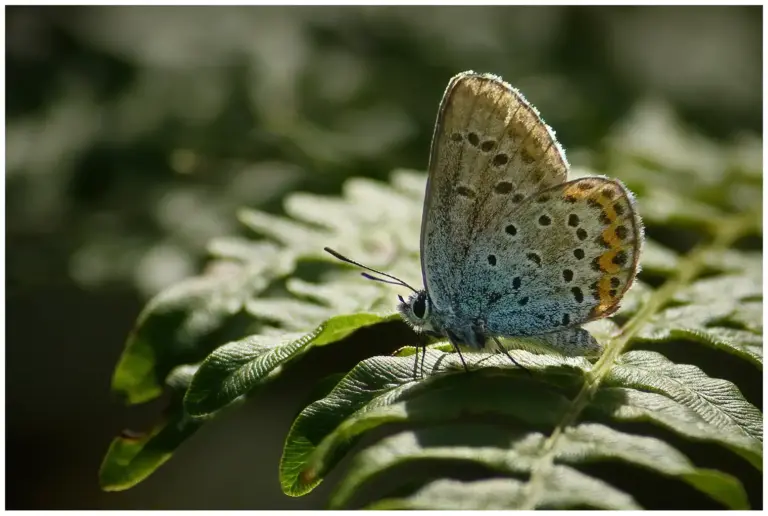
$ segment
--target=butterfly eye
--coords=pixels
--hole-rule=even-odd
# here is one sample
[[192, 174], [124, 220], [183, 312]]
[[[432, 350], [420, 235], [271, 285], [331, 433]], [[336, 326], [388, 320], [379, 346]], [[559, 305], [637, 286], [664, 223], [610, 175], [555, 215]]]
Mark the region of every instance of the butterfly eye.
[[423, 319], [426, 313], [426, 295], [422, 293], [416, 297], [413, 303], [412, 309], [415, 316], [420, 319]]

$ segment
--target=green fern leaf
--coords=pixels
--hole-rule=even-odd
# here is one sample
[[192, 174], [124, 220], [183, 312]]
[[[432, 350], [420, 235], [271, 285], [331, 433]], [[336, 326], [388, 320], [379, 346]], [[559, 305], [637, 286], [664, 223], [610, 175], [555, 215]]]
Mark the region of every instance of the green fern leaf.
[[[429, 351], [425, 360], [427, 370], [448, 370], [455, 374], [433, 374], [423, 381], [414, 381], [412, 359], [396, 358], [373, 358], [361, 363], [329, 395], [307, 407], [297, 418], [287, 440], [281, 468], [284, 489], [288, 494], [301, 495], [314, 488], [320, 481], [353, 446], [362, 434], [382, 425], [404, 423], [434, 425], [472, 416], [505, 416], [529, 428], [547, 428], [555, 425], [570, 410], [569, 398], [551, 389], [554, 384], [571, 393], [582, 385], [588, 364], [582, 359], [568, 359], [570, 364], [554, 358], [527, 354], [518, 355], [521, 364], [534, 373], [533, 380], [520, 371], [514, 376], [491, 367], [507, 365], [501, 357], [482, 357], [472, 364], [485, 362], [484, 368], [466, 376], [457, 357]], [[649, 352], [630, 352], [622, 357], [621, 365], [614, 367], [604, 384], [605, 395], [598, 391], [594, 408], [589, 406], [584, 409], [609, 414], [619, 421], [639, 405], [646, 409], [650, 421], [664, 426], [688, 438], [709, 440], [735, 451], [760, 468], [762, 431], [759, 411], [743, 400], [731, 383], [707, 378], [693, 366], [677, 366], [660, 355]], [[616, 432], [609, 428], [580, 425], [599, 435], [592, 440], [599, 443], [607, 431], [614, 433], [586, 457], [595, 460], [603, 453], [619, 460], [632, 461], [620, 451], [640, 437]], [[744, 507], [747, 503], [739, 481], [727, 476], [683, 470], [684, 481], [703, 482], [715, 497], [724, 486], [718, 483], [710, 484], [702, 479], [722, 478], [733, 490], [728, 499], [732, 507]], [[359, 486], [356, 480], [350, 487], [343, 483], [332, 503], [341, 506]], [[656, 393], [666, 399], [663, 415], [648, 409]], [[633, 399], [621, 400], [615, 384], [630, 386], [637, 396]], [[358, 464], [372, 467], [371, 458], [366, 455]], [[526, 463], [517, 455], [513, 462], [518, 469]], [[454, 460], [461, 458], [447, 450], [447, 458]], [[639, 452], [633, 461], [644, 461], [644, 454]], [[542, 450], [540, 438], [532, 448]], [[349, 478], [370, 478], [373, 474], [357, 477], [353, 474]], [[564, 446], [559, 449], [565, 454], [572, 453]], [[326, 428], [335, 429], [323, 437]], [[679, 456], [665, 451], [666, 456]], [[509, 451], [502, 447], [499, 453]], [[468, 454], [477, 457], [477, 451]]]
[[170, 373], [166, 381], [175, 395], [165, 413], [165, 417], [148, 432], [138, 435], [127, 432], [113, 440], [102, 462], [99, 474], [101, 488], [106, 491], [119, 491], [132, 487], [146, 478], [171, 457], [175, 449], [185, 440], [193, 435], [200, 428], [200, 423], [195, 421], [184, 411], [181, 401], [181, 397], [189, 385], [197, 369], [197, 366], [179, 366]]
[[184, 402], [186, 411], [193, 417], [198, 418], [209, 417], [280, 374], [284, 365], [314, 347], [335, 342], [364, 326], [382, 322], [386, 318], [373, 314], [357, 314], [350, 316], [341, 316], [330, 319], [309, 334], [285, 334], [279, 338], [260, 336], [253, 336], [240, 341], [224, 345], [213, 352], [202, 364], [187, 391]]
[[[704, 506], [746, 509], [757, 502], [752, 487], [762, 471], [762, 414], [749, 394], [762, 371], [762, 255], [748, 239], [762, 236], [760, 162], [748, 141], [724, 146], [678, 129], [662, 107], [645, 107], [616, 132], [606, 156], [609, 173], [623, 179], [635, 192], [648, 229], [641, 274], [612, 321], [599, 321], [585, 326], [605, 348], [598, 362], [546, 353], [527, 340], [509, 339], [512, 355], [531, 375], [511, 365], [504, 355], [468, 353], [469, 375], [447, 343], [434, 343], [426, 353], [393, 341], [394, 356], [372, 356], [345, 374], [331, 376], [313, 391], [312, 399], [299, 411], [285, 441], [278, 479], [286, 495], [301, 496], [315, 489], [348, 455], [353, 457], [331, 496], [330, 507], [485, 509], [580, 508], [631, 509], [662, 506], [648, 485], [684, 486]], [[114, 375], [113, 388], [133, 404], [155, 398], [167, 384], [175, 392], [166, 419], [140, 439], [117, 438], [106, 455], [100, 474], [104, 490], [127, 489], [148, 476], [205, 422], [259, 393], [264, 385], [291, 371], [290, 365], [312, 354], [314, 349], [358, 340], [362, 327], [377, 332], [399, 316], [393, 311], [396, 287], [361, 280], [358, 272], [321, 252], [328, 245], [365, 263], [420, 285], [419, 236], [425, 173], [396, 170], [389, 185], [359, 178], [347, 181], [342, 199], [297, 193], [285, 199], [285, 217], [247, 209], [239, 219], [262, 239], [222, 238], [211, 243], [212, 264], [206, 273], [158, 295], [142, 313]], [[401, 473], [408, 467], [434, 463], [460, 465], [485, 472], [472, 479], [410, 477]], [[745, 365], [744, 375], [733, 375], [724, 364], [701, 363], [670, 352], [683, 342]], [[400, 483], [395, 495], [375, 491], [377, 481], [388, 476]], [[630, 483], [608, 473], [616, 468], [639, 481]], [[581, 169], [574, 176], [603, 172]]]
[[[569, 428], [564, 435], [555, 459], [560, 463], [553, 467], [544, 481], [545, 492], [536, 508], [563, 508], [575, 505], [609, 509], [629, 509], [638, 507], [629, 496], [603, 482], [599, 483], [571, 467], [584, 463], [617, 460], [651, 470], [661, 475], [678, 479], [716, 498], [728, 507], [739, 509], [749, 508], [746, 492], [736, 478], [717, 471], [695, 468], [685, 456], [661, 440], [618, 432], [606, 426], [590, 423]], [[512, 431], [490, 426], [453, 425], [448, 427], [436, 427], [397, 434], [371, 446], [357, 456], [350, 475], [343, 480], [331, 499], [331, 507], [344, 507], [361, 487], [382, 471], [420, 460], [445, 461], [465, 461], [513, 477], [526, 477], [539, 458], [546, 436], [536, 431]], [[525, 498], [525, 484], [521, 482], [516, 493], [496, 492], [495, 509], [520, 509]], [[464, 493], [465, 500], [458, 507], [485, 508], [483, 501], [490, 493], [475, 493], [469, 490]], [[588, 491], [577, 498], [567, 488], [563, 494], [556, 480], [563, 480]], [[604, 490], [611, 494], [607, 500], [597, 494]], [[556, 496], [548, 500], [550, 492]]]
[[[409, 498], [385, 499], [371, 504], [368, 508], [380, 510], [433, 510], [437, 509], [452, 510], [507, 510], [523, 497], [525, 485], [523, 481], [511, 479], [494, 479], [470, 482], [462, 482], [450, 480], [440, 480], [429, 483]], [[637, 510], [641, 508], [631, 496], [616, 489], [607, 483], [580, 473], [572, 468], [561, 466], [552, 471], [548, 476], [542, 506], [548, 508], [557, 509], [579, 507], [590, 507], [612, 510]]]

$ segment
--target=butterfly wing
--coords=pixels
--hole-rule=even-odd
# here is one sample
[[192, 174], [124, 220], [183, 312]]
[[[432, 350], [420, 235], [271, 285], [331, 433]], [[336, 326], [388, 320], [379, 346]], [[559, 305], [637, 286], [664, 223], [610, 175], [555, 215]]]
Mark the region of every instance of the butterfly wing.
[[424, 283], [436, 308], [446, 309], [459, 298], [463, 267], [472, 248], [478, 230], [492, 223], [511, 204], [519, 203], [533, 193], [564, 182], [567, 177], [568, 166], [563, 152], [549, 128], [519, 92], [496, 76], [466, 72], [455, 76], [449, 83], [440, 106], [432, 143], [421, 231], [421, 258]]
[[477, 234], [461, 270], [462, 279], [459, 284], [462, 320], [483, 319], [488, 334], [512, 336], [533, 335], [561, 330], [609, 315], [618, 309], [620, 300], [636, 276], [643, 237], [642, 222], [636, 213], [631, 193], [618, 181], [600, 177], [587, 177], [561, 184], [534, 194], [517, 205], [511, 204]]

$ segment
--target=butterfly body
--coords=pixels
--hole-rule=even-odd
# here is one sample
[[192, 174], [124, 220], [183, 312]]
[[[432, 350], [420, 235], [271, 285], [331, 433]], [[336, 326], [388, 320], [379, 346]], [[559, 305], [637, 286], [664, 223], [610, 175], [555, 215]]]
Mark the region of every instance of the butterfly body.
[[432, 141], [421, 230], [421, 262], [424, 290], [417, 290], [391, 276], [372, 269], [415, 291], [397, 306], [402, 316], [416, 331], [448, 339], [456, 346], [483, 350], [491, 339], [500, 345], [498, 337], [534, 337], [545, 345], [569, 356], [600, 353], [600, 345], [580, 325], [613, 314], [637, 274], [644, 230], [631, 193], [620, 181], [598, 176], [567, 181], [569, 166], [555, 135], [521, 93], [494, 75], [465, 72], [452, 78], [441, 101]]
[[[465, 72], [453, 78], [446, 89], [434, 131], [422, 223], [421, 256], [425, 292], [417, 293], [399, 307], [405, 319], [417, 329], [449, 338], [454, 344], [482, 350], [491, 337], [543, 336], [562, 351], [577, 353], [596, 350], [597, 343], [578, 327], [583, 323], [612, 314], [635, 277], [642, 239], [642, 224], [635, 211], [633, 196], [620, 182], [603, 177], [588, 177], [567, 182], [568, 162], [553, 133], [517, 90], [492, 75]], [[413, 303], [422, 297], [427, 304], [422, 317], [413, 308]]]

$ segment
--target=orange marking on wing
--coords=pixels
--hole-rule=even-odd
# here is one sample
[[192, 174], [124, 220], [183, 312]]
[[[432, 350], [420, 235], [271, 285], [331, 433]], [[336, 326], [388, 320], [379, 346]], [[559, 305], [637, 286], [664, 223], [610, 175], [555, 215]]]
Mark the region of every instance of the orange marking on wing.
[[609, 274], [614, 274], [620, 271], [621, 267], [613, 262], [615, 255], [622, 249], [618, 248], [608, 250], [599, 257], [598, 261], [601, 271], [605, 272]]
[[614, 274], [620, 271], [622, 267], [612, 262], [617, 253], [625, 247], [616, 234], [616, 229], [620, 223], [620, 217], [614, 208], [614, 204], [612, 200], [600, 195], [595, 199], [601, 206], [605, 216], [610, 222], [603, 231], [602, 236], [603, 239], [611, 248], [600, 256], [598, 261], [602, 271], [610, 274]]
[[601, 205], [603, 213], [609, 221], [608, 226], [603, 230], [602, 235], [604, 241], [613, 249], [615, 249], [621, 246], [621, 242], [615, 234], [615, 230], [619, 223], [619, 216], [614, 209], [612, 201], [602, 196], [597, 197], [597, 202]]
[[611, 282], [611, 277], [606, 275], [599, 280], [598, 287], [598, 291], [600, 299], [599, 305], [596, 308], [596, 312], [602, 313], [612, 306], [615, 298], [609, 293], [612, 289]]
[[618, 225], [614, 223], [607, 227], [602, 233], [602, 237], [605, 242], [613, 249], [621, 246], [621, 242], [614, 231]]
[[[603, 273], [596, 286], [598, 303], [591, 311], [592, 317], [598, 318], [607, 316], [616, 311], [618, 307], [619, 290], [611, 286], [611, 280], [614, 275], [624, 270], [628, 261], [624, 260], [625, 266], [613, 262], [619, 253], [633, 253], [633, 247], [622, 241], [617, 233], [618, 229], [625, 217], [616, 211], [615, 207], [619, 202], [623, 208], [626, 201], [620, 194], [618, 199], [610, 199], [603, 192], [594, 194], [593, 198], [595, 203], [599, 204], [601, 212], [601, 220], [605, 223], [601, 235], [603, 242], [610, 248], [598, 257], [598, 266]], [[570, 194], [577, 198], [584, 199], [575, 191]], [[631, 214], [630, 209], [625, 210]]]
[[596, 200], [602, 206], [603, 212], [608, 219], [610, 224], [614, 224], [618, 219], [618, 215], [615, 210], [611, 201], [602, 196], [598, 196]]
[[588, 198], [591, 191], [589, 190], [585, 191], [581, 190], [575, 185], [568, 187], [564, 192], [563, 197], [567, 198], [568, 197], [572, 197], [576, 199], [581, 200]]
[[611, 199], [606, 196], [598, 189], [592, 188], [583, 190], [578, 187], [580, 182], [571, 186], [564, 191], [564, 197], [584, 201], [592, 198], [599, 206], [602, 213], [602, 219], [608, 221], [602, 232], [602, 239], [610, 248], [598, 257], [599, 268], [605, 275], [599, 280], [598, 287], [599, 304], [591, 310], [594, 316], [606, 315], [611, 309], [616, 307], [615, 296], [609, 295], [612, 289], [610, 284], [611, 276], [617, 274], [622, 270], [622, 266], [613, 261], [619, 252], [630, 249], [617, 235], [616, 230], [621, 224], [622, 217], [614, 207], [616, 202], [622, 202], [622, 199]]

